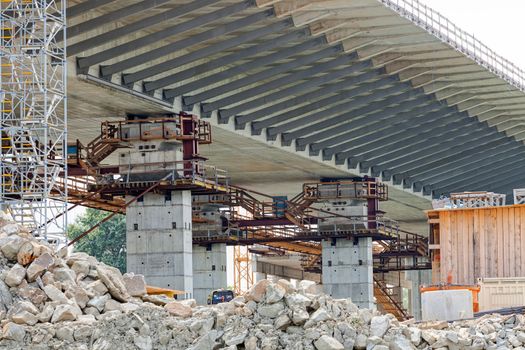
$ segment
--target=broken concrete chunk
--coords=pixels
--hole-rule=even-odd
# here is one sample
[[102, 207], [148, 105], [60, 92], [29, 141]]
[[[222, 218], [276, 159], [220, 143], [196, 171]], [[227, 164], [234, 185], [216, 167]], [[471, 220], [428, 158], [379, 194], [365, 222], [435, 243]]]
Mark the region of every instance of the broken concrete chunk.
[[69, 282], [72, 284], [76, 284], [76, 276], [75, 272], [69, 269], [70, 268], [61, 267], [60, 268], [56, 268], [52, 270], [54, 277], [54, 279], [59, 282]]
[[97, 296], [93, 298], [88, 301], [87, 306], [93, 307], [97, 309], [101, 313], [104, 309], [106, 302], [111, 298], [109, 294], [106, 294], [102, 296]]
[[92, 282], [86, 286], [86, 289], [92, 291], [95, 295], [99, 295], [100, 296], [105, 294], [109, 291], [108, 290], [104, 283], [100, 280], [95, 280], [97, 281]]
[[284, 296], [286, 292], [285, 288], [277, 284], [268, 284], [267, 288], [266, 289], [266, 297], [265, 299], [266, 303], [271, 304], [278, 302], [283, 299]]
[[174, 316], [186, 318], [192, 316], [193, 312], [191, 308], [179, 302], [175, 301], [167, 303], [168, 304], [164, 305], [164, 309]]
[[314, 342], [314, 344], [317, 350], [344, 350], [344, 346], [334, 338], [331, 337], [326, 335], [324, 335]]
[[52, 316], [51, 321], [53, 323], [64, 321], [75, 321], [80, 314], [77, 309], [72, 306], [72, 305], [63, 304], [57, 306]]
[[127, 292], [133, 297], [139, 297], [147, 294], [145, 280], [143, 275], [135, 274], [131, 273], [127, 273], [123, 275], [124, 282]]
[[270, 282], [268, 280], [264, 279], [256, 283], [245, 295], [246, 300], [248, 301], [253, 300], [257, 302], [261, 302], [265, 296], [267, 287]]
[[22, 342], [25, 336], [26, 332], [25, 328], [23, 326], [16, 324], [12, 322], [7, 322], [3, 327], [3, 338], [13, 340], [18, 342]]
[[0, 240], [0, 250], [7, 259], [11, 261], [16, 261], [17, 255], [22, 245], [27, 242], [27, 239], [23, 238], [19, 236], [12, 236], [10, 237], [4, 238]]
[[37, 317], [31, 313], [27, 311], [23, 310], [20, 311], [11, 316], [11, 320], [16, 323], [19, 324], [35, 325], [38, 321]]
[[11, 287], [15, 287], [19, 285], [24, 279], [26, 274], [26, 270], [23, 266], [19, 264], [15, 264], [9, 271], [6, 276], [5, 281], [6, 284]]
[[108, 289], [112, 297], [119, 301], [123, 302], [127, 302], [130, 298], [125, 285], [123, 279], [122, 275], [118, 269], [104, 265], [98, 265], [96, 269], [99, 277]]
[[62, 303], [66, 303], [69, 301], [68, 300], [64, 293], [57, 288], [53, 285], [48, 285], [44, 287], [44, 291], [49, 298], [50, 300]]
[[34, 260], [31, 264], [27, 269], [27, 276], [28, 282], [33, 282], [38, 277], [42, 276], [45, 271], [51, 266], [53, 265], [54, 261], [53, 257], [48, 253], [44, 253]]

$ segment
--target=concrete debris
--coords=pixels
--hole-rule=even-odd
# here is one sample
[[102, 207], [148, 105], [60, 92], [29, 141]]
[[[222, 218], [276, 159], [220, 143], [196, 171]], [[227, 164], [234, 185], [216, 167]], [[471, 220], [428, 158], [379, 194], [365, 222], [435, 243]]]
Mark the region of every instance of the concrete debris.
[[454, 322], [401, 323], [391, 315], [381, 315], [377, 312], [358, 308], [348, 299], [333, 299], [319, 292], [318, 286], [307, 282], [300, 283], [298, 289], [283, 279], [274, 284], [264, 279], [255, 285], [243, 296], [237, 296], [232, 302], [209, 306], [197, 306], [194, 300], [175, 301], [158, 296], [147, 295], [144, 278], [140, 275], [128, 274], [122, 275], [118, 270], [100, 263], [85, 253], [56, 254], [44, 243], [31, 239], [26, 231], [4, 230], [0, 219], [0, 312], [1, 327], [0, 349], [92, 349], [97, 350], [130, 349], [253, 350], [287, 349], [296, 350], [371, 350], [460, 349], [483, 350], [525, 349], [525, 315], [486, 315], [479, 319]]

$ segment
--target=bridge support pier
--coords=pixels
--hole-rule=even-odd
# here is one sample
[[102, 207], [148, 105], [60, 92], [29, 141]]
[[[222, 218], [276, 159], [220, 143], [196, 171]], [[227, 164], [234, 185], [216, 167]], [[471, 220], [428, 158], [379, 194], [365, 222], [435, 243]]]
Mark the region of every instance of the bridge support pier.
[[208, 296], [214, 289], [227, 289], [227, 274], [226, 269], [227, 263], [226, 244], [220, 244], [210, 244], [206, 246], [194, 245], [193, 248], [193, 281], [194, 299], [201, 305], [206, 305]]
[[[185, 297], [190, 299], [193, 295], [192, 239], [192, 202], [191, 191], [168, 191], [164, 193], [147, 193], [140, 199], [129, 206], [126, 211], [127, 243], [127, 269], [136, 273], [143, 274], [148, 285], [165, 288], [186, 291]], [[126, 198], [128, 202], [131, 197]]]
[[324, 292], [335, 298], [351, 298], [354, 304], [360, 308], [366, 308], [371, 309], [375, 308], [373, 296], [373, 269], [372, 246], [372, 238], [368, 237], [360, 237], [353, 240], [343, 239], [333, 239], [322, 241], [322, 281]]

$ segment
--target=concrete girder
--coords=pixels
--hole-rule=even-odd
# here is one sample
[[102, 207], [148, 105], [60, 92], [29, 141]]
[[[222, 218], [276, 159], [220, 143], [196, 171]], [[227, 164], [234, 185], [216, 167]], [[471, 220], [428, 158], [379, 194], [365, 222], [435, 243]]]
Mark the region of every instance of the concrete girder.
[[[437, 165], [426, 166], [426, 169], [414, 170], [410, 171], [409, 178], [404, 180], [409, 184], [413, 186], [414, 191], [418, 192], [422, 190], [425, 183], [434, 184], [443, 181], [448, 181], [452, 178], [460, 178], [472, 171], [472, 167], [482, 167], [486, 166], [490, 168], [491, 164], [495, 156], [499, 160], [504, 161], [509, 158], [523, 155], [523, 148], [517, 143], [509, 149], [506, 144], [501, 144], [497, 147], [489, 149], [474, 149], [471, 154], [462, 158], [453, 158], [450, 162], [442, 161]], [[485, 153], [490, 150], [489, 154]]]
[[[460, 191], [477, 190], [483, 190], [493, 184], [498, 188], [504, 188], [499, 184], [502, 180], [508, 178], [506, 177], [515, 178], [516, 175], [523, 176], [523, 160], [521, 164], [515, 165], [491, 176], [482, 178], [477, 181], [472, 181], [467, 184], [462, 182], [433, 190], [434, 194], [435, 193], [439, 192], [440, 194]], [[507, 183], [512, 183], [515, 181], [511, 180]]]
[[525, 139], [525, 131], [512, 135], [514, 136], [512, 136], [516, 141], [523, 142]]
[[[459, 128], [452, 132], [445, 133], [446, 139], [438, 140], [437, 137], [428, 142], [431, 146], [425, 147], [426, 143], [422, 143], [424, 148], [415, 149], [415, 143], [410, 149], [415, 152], [394, 161], [387, 160], [385, 162], [374, 165], [374, 172], [380, 169], [383, 173], [383, 175], [389, 178], [394, 175], [398, 175], [395, 179], [394, 183], [399, 184], [407, 175], [414, 166], [420, 166], [431, 162], [438, 158], [458, 154], [467, 147], [482, 146], [496, 137], [498, 137], [505, 142], [508, 142], [499, 134], [491, 130], [487, 130], [486, 126], [476, 126], [476, 128], [468, 127]], [[400, 159], [405, 159], [401, 165], [395, 165], [400, 163]], [[435, 143], [430, 143], [437, 141], [437, 148]]]
[[[305, 38], [308, 34], [308, 30], [304, 29], [302, 30], [294, 31], [276, 38], [249, 47], [233, 53], [201, 64], [164, 77], [154, 81], [148, 82], [144, 82], [144, 89], [147, 91], [152, 91], [162, 86], [168, 86], [176, 82], [181, 82], [187, 79], [197, 77], [201, 75], [215, 70], [228, 64], [240, 61], [251, 56], [257, 55], [259, 53], [271, 50], [286, 44]], [[164, 98], [168, 99], [175, 97], [169, 93], [165, 93]]]
[[121, 7], [117, 10], [99, 15], [93, 18], [67, 28], [67, 35], [68, 39], [95, 29], [108, 23], [117, 21], [123, 18], [153, 9], [166, 3], [172, 0], [144, 0], [124, 7]]
[[300, 81], [306, 79], [311, 78], [317, 74], [322, 73], [349, 63], [355, 60], [355, 55], [344, 55], [344, 54], [332, 60], [313, 65], [309, 68], [302, 70], [293, 71], [282, 77], [240, 92], [204, 105], [202, 109], [206, 112], [211, 111], [226, 106], [238, 103], [240, 101], [244, 101], [262, 94], [267, 93], [291, 83]]
[[397, 53], [388, 52], [380, 53], [373, 55], [368, 54], [363, 52], [365, 50], [358, 50], [358, 56], [362, 59], [366, 56], [371, 58], [372, 62], [375, 67], [381, 67], [385, 65], [390, 63], [395, 62], [402, 60], [406, 58], [404, 55]]
[[[322, 142], [315, 143], [311, 143], [311, 140], [304, 139], [304, 141], [300, 139], [302, 144], [310, 144], [310, 153], [317, 154], [320, 150], [327, 149], [344, 141], [344, 145], [348, 149], [359, 146], [388, 137], [393, 133], [398, 132], [406, 126], [413, 126], [415, 122], [420, 122], [426, 114], [434, 112], [444, 109], [443, 106], [433, 103], [428, 103], [428, 99], [423, 99], [419, 98], [412, 101], [407, 101], [406, 108], [391, 107], [386, 110], [368, 116], [365, 122], [361, 121], [360, 127], [352, 128], [351, 132], [347, 132], [337, 137], [330, 138]], [[325, 160], [331, 160], [333, 152], [323, 152], [323, 156]]]
[[[397, 123], [375, 133], [370, 136], [364, 136], [355, 140], [348, 142], [344, 151], [330, 153], [336, 153], [336, 162], [340, 164], [344, 163], [345, 157], [350, 157], [350, 164], [354, 167], [361, 162], [361, 168], [368, 169], [370, 161], [365, 156], [377, 150], [381, 152], [388, 153], [394, 152], [401, 148], [410, 146], [416, 136], [420, 136], [425, 137], [433, 132], [441, 132], [449, 127], [465, 125], [466, 121], [458, 121], [452, 118], [455, 112], [447, 108], [440, 108], [416, 116], [406, 122]], [[328, 153], [326, 149], [322, 153]], [[442, 124], [445, 119], [446, 123]]]
[[[200, 79], [195, 80], [172, 89], [165, 89], [164, 94], [165, 98], [171, 98], [182, 95], [189, 92], [198, 90], [219, 82], [226, 80], [232, 80], [232, 78], [242, 73], [244, 73], [252, 69], [258, 68], [289, 57], [305, 50], [313, 49], [321, 45], [326, 43], [326, 39], [322, 37], [318, 37], [283, 49], [278, 50], [273, 53], [260, 57], [254, 59], [246, 63], [237, 65], [222, 71], [212, 74]], [[332, 47], [333, 53], [342, 52], [342, 48], [337, 47], [333, 48]], [[288, 67], [298, 63], [295, 61], [291, 61], [296, 63], [288, 63]], [[200, 98], [195, 100], [199, 101]]]
[[450, 82], [434, 82], [430, 85], [427, 85], [423, 86], [423, 88], [426, 94], [436, 94], [441, 91], [445, 90], [445, 91], [449, 89], [454, 90], [456, 83]]
[[487, 101], [481, 100], [470, 100], [468, 101], [459, 103], [455, 106], [457, 107], [459, 111], [463, 112], [478, 106], [487, 105], [488, 103]]
[[[287, 122], [276, 127], [269, 128], [267, 131], [267, 137], [270, 139], [286, 130], [288, 130], [302, 126], [304, 122], [313, 122], [319, 119], [317, 113], [311, 114], [314, 110], [320, 108], [319, 104], [325, 104], [326, 100], [331, 99], [331, 104], [341, 101], [341, 97], [349, 98], [368, 92], [370, 87], [377, 84], [377, 88], [381, 87], [385, 90], [378, 90], [373, 97], [368, 96], [364, 97], [365, 101], [361, 103], [362, 99], [359, 100], [359, 105], [365, 104], [369, 101], [373, 101], [373, 98], [380, 98], [386, 96], [390, 93], [395, 92], [394, 88], [384, 88], [392, 84], [394, 80], [381, 79], [379, 81], [361, 86], [338, 95], [323, 100], [314, 106], [310, 104], [300, 108], [297, 110], [293, 110], [273, 118], [272, 123], [279, 122], [287, 121]], [[339, 113], [356, 107], [354, 101], [349, 101], [331, 107], [319, 113], [330, 115], [334, 113]], [[289, 144], [292, 142], [285, 138], [285, 142]], [[320, 90], [319, 92], [323, 93], [326, 91]]]
[[487, 121], [490, 126], [493, 126], [501, 122], [510, 117], [508, 113], [506, 111], [498, 110], [491, 110], [493, 111], [476, 116], [479, 121], [484, 122], [482, 121]]
[[432, 68], [409, 68], [407, 69], [402, 71], [397, 74], [399, 77], [400, 81], [408, 81], [418, 77], [432, 72]]
[[410, 68], [414, 67], [418, 65], [418, 62], [411, 61], [405, 60], [402, 61], [400, 60], [397, 61], [384, 64], [385, 71], [386, 69], [387, 74], [397, 74], [409, 68]]
[[[87, 57], [78, 59], [77, 63], [79, 68], [86, 68], [102, 62], [104, 62], [134, 50], [138, 48], [147, 46], [154, 42], [170, 37], [174, 36], [181, 33], [232, 15], [247, 9], [251, 6], [251, 2], [247, 0], [245, 1], [221, 8], [215, 11], [161, 30], [141, 37], [99, 52]], [[177, 42], [179, 46], [183, 44], [187, 45], [192, 42], [197, 43], [194, 39], [196, 37], [190, 37]], [[207, 31], [209, 37], [213, 37], [213, 31]], [[185, 46], [181, 46], [183, 49]]]
[[351, 139], [349, 130], [359, 135], [366, 135], [366, 133], [377, 131], [382, 126], [377, 124], [387, 119], [389, 124], [394, 123], [400, 120], [406, 120], [408, 113], [412, 114], [413, 110], [426, 104], [424, 111], [429, 111], [433, 108], [428, 106], [430, 97], [428, 96], [414, 94], [413, 99], [404, 100], [399, 105], [387, 108], [378, 112], [366, 115], [366, 120], [350, 120], [330, 129], [323, 130], [306, 138], [300, 138], [296, 139], [296, 146], [300, 149], [304, 148], [306, 145], [310, 145], [310, 153], [316, 155], [323, 149]]
[[[367, 96], [361, 98], [355, 103], [354, 108], [361, 106], [365, 106], [360, 108], [354, 109], [346, 113], [312, 124], [307, 124], [315, 121], [319, 119], [317, 115], [307, 117], [281, 125], [278, 128], [282, 134], [281, 138], [284, 145], [290, 145], [293, 140], [299, 137], [310, 134], [316, 131], [341, 122], [346, 120], [351, 116], [358, 116], [384, 108], [392, 104], [396, 104], [401, 100], [410, 96], [410, 92], [404, 92], [407, 90], [397, 86], [377, 91]], [[282, 131], [293, 129], [302, 125], [307, 125], [292, 132], [284, 133]]]
[[516, 125], [512, 128], [505, 130], [505, 134], [509, 136], [514, 137], [514, 135], [516, 135], [524, 131], [525, 130], [525, 126], [523, 122], [520, 122], [520, 123]]
[[449, 178], [436, 182], [432, 182], [432, 188], [440, 189], [459, 188], [465, 188], [470, 190], [466, 187], [470, 184], [475, 183], [477, 179], [483, 178], [483, 180], [488, 182], [492, 179], [500, 177], [500, 170], [505, 171], [505, 169], [515, 169], [520, 166], [522, 167], [525, 160], [525, 153], [521, 153], [508, 158], [493, 160], [490, 165], [485, 167], [480, 164], [477, 164], [471, 167], [469, 173], [461, 173], [461, 176], [455, 176], [451, 174]]
[[[402, 134], [403, 139], [398, 140], [386, 145], [373, 148], [366, 145], [342, 152], [336, 154], [336, 161], [341, 160], [342, 154], [347, 160], [350, 167], [356, 167], [360, 163], [360, 170], [365, 171], [372, 167], [372, 174], [380, 174], [381, 171], [386, 170], [392, 164], [397, 164], [400, 159], [408, 155], [412, 160], [412, 154], [409, 153], [428, 151], [436, 151], [435, 146], [433, 149], [425, 146], [439, 139], [443, 135], [454, 135], [464, 132], [466, 126], [468, 126], [468, 121], [463, 120], [453, 121], [449, 120], [447, 124], [433, 127], [431, 130], [429, 127], [436, 124], [431, 122], [418, 128], [426, 131], [415, 133], [413, 128], [409, 128], [410, 132]], [[428, 140], [428, 143], [424, 141]], [[354, 153], [353, 157], [351, 153]]]
[[[150, 62], [207, 40], [224, 35], [261, 21], [273, 15], [269, 9], [268, 12], [259, 12], [249, 16], [221, 25], [187, 38], [182, 39], [146, 52], [115, 63], [110, 65], [104, 66], [100, 69], [102, 76], [107, 76], [124, 71], [131, 68], [141, 66], [148, 62]], [[188, 58], [194, 56], [195, 60], [235, 46], [254, 39], [259, 36], [257, 32], [252, 31], [224, 41], [211, 45], [190, 53], [183, 58], [179, 57], [168, 61], [164, 68], [164, 62], [158, 64], [152, 67], [148, 67], [129, 74], [124, 74], [122, 79], [124, 84], [130, 84], [152, 76], [161, 74], [171, 69], [177, 68], [179, 63], [181, 65], [191, 62]], [[277, 28], [284, 29], [292, 24], [279, 22], [275, 24], [259, 30], [269, 34], [278, 30]]]
[[112, 2], [116, 0], [92, 0], [90, 1], [85, 1], [81, 3], [68, 7], [66, 11], [67, 13], [67, 18], [70, 19], [81, 15], [96, 8], [103, 6]]
[[[474, 94], [464, 93], [452, 96], [446, 98], [446, 102], [449, 106], [453, 106], [470, 101], [474, 99], [478, 99], [478, 95]], [[437, 98], [440, 99], [441, 101], [441, 98]]]
[[[294, 12], [298, 10], [304, 9], [311, 5], [311, 1], [307, 0], [294, 0], [290, 1], [281, 1], [274, 4], [273, 7], [277, 18], [281, 18], [286, 16], [290, 16]], [[256, 1], [259, 2], [259, 0]]]
[[[386, 77], [370, 82], [368, 81], [379, 77], [380, 73], [376, 71], [371, 71], [355, 77], [333, 84], [327, 86], [322, 89], [286, 100], [275, 104], [265, 109], [236, 117], [238, 123], [243, 123], [252, 122], [252, 134], [260, 135], [262, 129], [267, 128], [273, 125], [288, 121], [298, 117], [314, 113], [318, 110], [342, 103], [356, 96], [395, 82], [393, 78]], [[277, 134], [268, 128], [267, 133], [268, 139], [274, 139]], [[343, 91], [329, 97], [323, 98], [325, 96], [343, 90]], [[257, 120], [266, 116], [271, 117], [261, 120]], [[289, 110], [283, 113], [282, 110]], [[272, 115], [276, 113], [281, 113], [273, 116]]]
[[[394, 168], [384, 168], [382, 164], [376, 168], [383, 172], [383, 176], [389, 179], [393, 176], [394, 177], [393, 181], [395, 184], [399, 184], [406, 180], [410, 179], [410, 173], [415, 167], [428, 166], [441, 157], [462, 157], [467, 153], [471, 154], [476, 149], [473, 147], [484, 147], [487, 143], [487, 137], [492, 135], [480, 135], [471, 140], [465, 141], [460, 140], [454, 143], [458, 147], [450, 147], [440, 150], [429, 157], [416, 160], [418, 164], [414, 161], [402, 165], [402, 166]], [[499, 139], [493, 139], [495, 145], [499, 146], [509, 142], [503, 136]], [[460, 146], [466, 146], [466, 148]]]
[[497, 193], [505, 192], [503, 193], [507, 195], [507, 198], [512, 198], [513, 194], [512, 190], [508, 190], [511, 189], [521, 188], [525, 188], [525, 175], [523, 175], [523, 171], [518, 170], [514, 174], [510, 174], [507, 178], [501, 179], [488, 187], [490, 191]]
[[[158, 24], [168, 20], [172, 20], [219, 1], [220, 0], [196, 0], [178, 7], [174, 9], [150, 16], [126, 25], [92, 37], [67, 47], [67, 52], [68, 56], [75, 55], [91, 48], [99, 46], [121, 37]], [[86, 1], [85, 3], [94, 2], [92, 1]]]
[[298, 27], [305, 26], [317, 21], [321, 20], [330, 16], [330, 13], [326, 12], [293, 12], [291, 15], [295, 26]]
[[[447, 120], [447, 124], [443, 125], [443, 119], [449, 118], [456, 112], [450, 111], [443, 114], [443, 111], [439, 111], [430, 113], [423, 117], [428, 120], [421, 124], [415, 125], [392, 134], [376, 140], [365, 145], [361, 145], [357, 147], [338, 152], [333, 152], [328, 149], [322, 150], [325, 155], [335, 154], [335, 158], [336, 164], [343, 164], [347, 160], [350, 167], [355, 168], [361, 162], [366, 160], [369, 153], [377, 150], [381, 153], [386, 153], [393, 152], [401, 148], [409, 146], [413, 143], [413, 137], [419, 136], [426, 137], [433, 134], [433, 132], [440, 132], [452, 126], [457, 126], [466, 125], [467, 120]], [[370, 162], [361, 165], [363, 168], [371, 166]], [[398, 136], [401, 138], [394, 138]]]
[[[512, 129], [519, 127], [523, 127], [524, 120], [520, 120], [519, 122], [515, 122], [517, 121], [511, 119], [505, 118], [507, 120], [502, 120], [498, 123], [495, 125], [498, 131], [502, 132], [506, 132]], [[512, 134], [508, 135], [511, 136]]]
[[325, 33], [326, 38], [328, 43], [331, 44], [337, 43], [346, 40], [362, 33], [361, 31], [355, 29], [343, 28], [337, 28], [332, 30]]
[[190, 96], [183, 96], [183, 103], [185, 106], [189, 106], [199, 102], [203, 102], [222, 95], [251, 84], [277, 75], [283, 73], [288, 72], [296, 68], [313, 63], [321, 59], [326, 58], [341, 52], [342, 48], [339, 46], [325, 48], [310, 54], [299, 56], [288, 62], [280, 64], [236, 80], [231, 80], [225, 84], [204, 91]]
[[344, 50], [348, 52], [351, 51], [355, 51], [371, 45], [375, 43], [376, 41], [375, 39], [361, 38], [351, 38], [343, 40], [342, 44], [344, 48]]
[[[203, 104], [202, 109], [204, 113], [237, 103], [238, 105], [231, 108], [219, 111], [220, 120], [223, 120], [247, 110], [258, 109], [269, 102], [277, 101], [287, 96], [298, 94], [308, 91], [330, 82], [353, 74], [357, 71], [368, 67], [370, 63], [364, 62], [359, 64], [355, 64], [333, 71], [330, 70], [346, 65], [355, 60], [355, 55], [342, 55], [333, 60], [316, 65], [304, 70], [296, 71], [277, 79], [240, 92], [222, 99], [209, 103]], [[297, 81], [301, 81], [299, 84], [293, 85], [280, 90], [277, 89]], [[262, 94], [264, 96], [249, 100]], [[238, 101], [248, 101], [240, 104], [238, 104]], [[315, 76], [321, 73], [326, 73], [321, 76]], [[268, 94], [264, 94], [276, 90], [278, 91]], [[245, 125], [241, 123], [239, 125]]]
[[334, 29], [344, 26], [347, 23], [343, 20], [320, 20], [309, 25], [309, 30], [310, 28], [311, 35], [316, 36], [327, 33], [328, 32]]
[[481, 106], [470, 108], [470, 109], [466, 111], [471, 117], [478, 117], [486, 113], [492, 112], [497, 109], [497, 107], [493, 105], [481, 105]]

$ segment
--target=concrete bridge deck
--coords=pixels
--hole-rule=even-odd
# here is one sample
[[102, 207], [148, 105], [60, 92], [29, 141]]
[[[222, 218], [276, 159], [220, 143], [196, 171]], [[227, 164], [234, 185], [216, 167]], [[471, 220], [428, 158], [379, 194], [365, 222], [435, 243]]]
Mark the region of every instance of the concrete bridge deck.
[[523, 187], [525, 176], [521, 170], [525, 155], [525, 127], [523, 120], [525, 108], [524, 73], [424, 6], [401, 0], [320, 0], [244, 1], [200, 0], [187, 2], [168, 0], [116, 0], [72, 1], [69, 10], [68, 54], [70, 59], [70, 136], [88, 140], [99, 132], [98, 121], [121, 116], [126, 112], [192, 111], [211, 120], [216, 127], [214, 144], [203, 150], [212, 162], [229, 170], [235, 182], [266, 189], [272, 194], [297, 192], [298, 184], [323, 176], [342, 176], [350, 174], [371, 174], [395, 185], [397, 190], [392, 191], [393, 202], [385, 208], [389, 216], [400, 220], [411, 231], [425, 226], [419, 209], [428, 208], [429, 197], [464, 190], [485, 190], [510, 194], [514, 187]]

